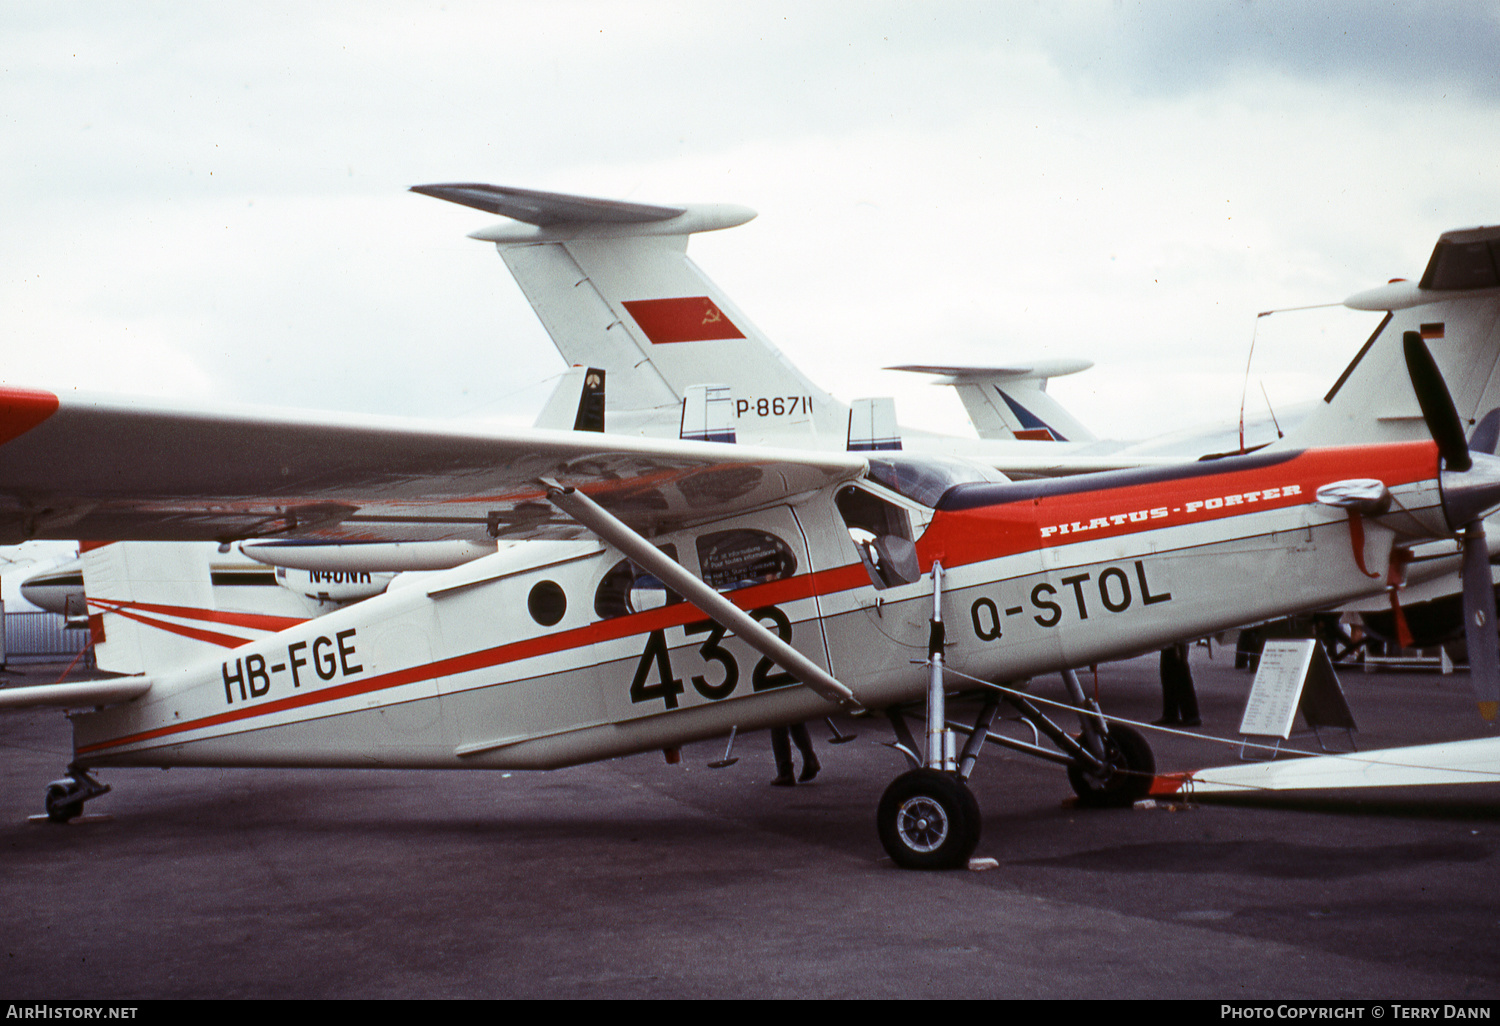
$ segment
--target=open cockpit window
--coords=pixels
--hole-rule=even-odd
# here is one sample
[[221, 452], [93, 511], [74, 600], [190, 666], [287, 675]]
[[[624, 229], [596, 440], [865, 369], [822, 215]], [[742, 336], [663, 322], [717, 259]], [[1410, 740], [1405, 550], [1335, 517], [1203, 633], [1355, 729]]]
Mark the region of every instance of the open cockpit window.
[[[666, 587], [658, 578], [637, 566], [631, 560], [625, 559], [617, 563], [605, 574], [596, 591], [594, 606], [595, 614], [603, 620], [657, 608], [682, 601], [681, 597]], [[660, 546], [663, 553], [676, 561], [676, 547], [671, 544]]]
[[906, 510], [858, 486], [848, 486], [837, 494], [837, 506], [872, 583], [879, 589], [915, 582], [922, 577], [912, 533], [910, 517]]

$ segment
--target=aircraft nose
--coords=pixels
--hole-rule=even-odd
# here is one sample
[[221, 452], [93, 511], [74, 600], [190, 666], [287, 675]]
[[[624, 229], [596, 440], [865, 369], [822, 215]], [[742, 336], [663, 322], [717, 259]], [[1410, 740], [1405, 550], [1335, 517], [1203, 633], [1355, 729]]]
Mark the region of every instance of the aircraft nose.
[[1471, 452], [1472, 465], [1468, 470], [1443, 470], [1440, 477], [1443, 504], [1448, 523], [1455, 529], [1480, 517], [1500, 505], [1500, 458], [1481, 452]]

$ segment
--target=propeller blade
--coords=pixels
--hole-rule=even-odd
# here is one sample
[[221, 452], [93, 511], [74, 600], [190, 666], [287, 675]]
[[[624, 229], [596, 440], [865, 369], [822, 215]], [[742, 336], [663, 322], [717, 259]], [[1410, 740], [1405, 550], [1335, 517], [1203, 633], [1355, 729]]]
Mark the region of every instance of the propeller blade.
[[1427, 346], [1418, 332], [1408, 331], [1403, 334], [1403, 348], [1409, 376], [1429, 431], [1437, 445], [1448, 469], [1461, 472], [1468, 470], [1472, 463], [1462, 423], [1445, 382]]
[[1471, 682], [1481, 714], [1485, 720], [1494, 720], [1500, 707], [1500, 636], [1497, 632], [1495, 598], [1483, 521], [1475, 520], [1465, 525], [1462, 535], [1463, 559], [1462, 565], [1464, 622]]

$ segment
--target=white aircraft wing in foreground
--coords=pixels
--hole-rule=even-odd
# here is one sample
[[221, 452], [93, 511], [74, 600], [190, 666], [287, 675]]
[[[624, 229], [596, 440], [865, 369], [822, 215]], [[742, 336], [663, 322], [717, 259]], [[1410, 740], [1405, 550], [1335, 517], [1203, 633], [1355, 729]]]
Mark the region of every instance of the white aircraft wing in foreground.
[[862, 457], [838, 452], [774, 454], [744, 447], [539, 430], [510, 431], [376, 417], [328, 416], [272, 410], [200, 408], [0, 387], [0, 545], [31, 539], [227, 540], [285, 536], [353, 541], [484, 540], [498, 538], [576, 538], [586, 532], [547, 501], [543, 479], [583, 487], [603, 506], [643, 530], [659, 532], [668, 526], [780, 501], [853, 477], [865, 467]]

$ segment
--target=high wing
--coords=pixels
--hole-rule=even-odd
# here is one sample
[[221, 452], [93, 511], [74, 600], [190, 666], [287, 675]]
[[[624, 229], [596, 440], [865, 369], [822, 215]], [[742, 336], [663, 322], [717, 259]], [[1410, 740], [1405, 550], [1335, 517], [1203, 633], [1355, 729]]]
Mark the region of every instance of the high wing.
[[780, 502], [862, 473], [866, 461], [855, 453], [787, 451], [576, 432], [501, 429], [447, 422], [246, 408], [212, 408], [0, 387], [0, 545], [29, 539], [202, 540], [284, 537], [371, 541], [578, 537], [585, 532], [546, 498], [546, 482], [577, 488], [637, 531], [649, 534], [691, 521]]

